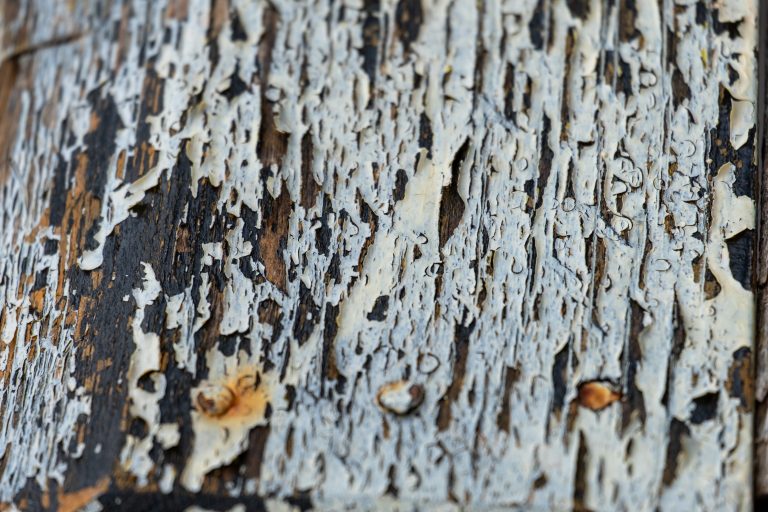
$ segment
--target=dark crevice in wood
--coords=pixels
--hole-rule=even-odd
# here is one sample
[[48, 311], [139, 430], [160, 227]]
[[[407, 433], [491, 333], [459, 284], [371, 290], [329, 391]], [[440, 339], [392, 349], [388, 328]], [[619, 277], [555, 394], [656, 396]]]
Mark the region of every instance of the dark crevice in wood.
[[110, 95], [101, 96], [101, 91], [97, 89], [88, 95], [88, 100], [94, 112], [98, 113], [96, 118], [91, 120], [91, 129], [84, 137], [84, 142], [87, 148], [85, 154], [87, 158], [86, 175], [86, 190], [100, 198], [109, 191], [104, 190], [108, 173], [103, 171], [116, 151], [116, 138], [118, 131], [124, 128], [114, 100]]
[[280, 166], [287, 150], [288, 134], [282, 133], [277, 130], [274, 119], [273, 104], [264, 96], [269, 86], [269, 75], [272, 58], [272, 54], [279, 23], [279, 13], [268, 3], [264, 12], [264, 30], [259, 46], [258, 56], [261, 93], [261, 123], [259, 131], [259, 140], [257, 146], [257, 154], [262, 165], [267, 166], [275, 165]]
[[410, 51], [410, 45], [418, 39], [423, 19], [421, 0], [400, 0], [397, 5], [395, 13], [395, 35], [400, 41], [406, 54]]
[[528, 24], [530, 39], [534, 49], [539, 50], [543, 49], [545, 32], [545, 12], [546, 0], [538, 0], [538, 3]]
[[617, 61], [618, 69], [615, 75], [615, 90], [618, 95], [623, 93], [625, 101], [633, 95], [633, 84], [632, 67], [624, 59], [617, 55]]
[[5, 53], [3, 62], [0, 62], [1, 65], [10, 60], [15, 60], [42, 50], [49, 49], [74, 43], [85, 37], [88, 34], [85, 32], [78, 32], [50, 38], [44, 41], [36, 42], [29, 44], [23, 44], [14, 47]]
[[588, 18], [590, 11], [590, 4], [589, 0], [566, 0], [566, 3], [572, 15], [582, 20], [586, 20]]
[[215, 510], [226, 510], [237, 505], [244, 505], [247, 512], [268, 512], [265, 502], [261, 497], [253, 496], [229, 497], [225, 492], [205, 492], [193, 493], [180, 489], [176, 489], [170, 494], [164, 494], [159, 491], [147, 491], [139, 493], [128, 490], [123, 490], [114, 484], [108, 492], [98, 498], [99, 502], [105, 510], [112, 512], [135, 512], [140, 510], [158, 512], [177, 512], [195, 506]]
[[317, 197], [321, 189], [314, 178], [313, 171], [313, 146], [311, 133], [307, 131], [302, 138], [301, 143], [301, 191], [300, 204], [305, 210], [309, 210], [316, 202]]
[[405, 190], [408, 180], [408, 175], [404, 169], [398, 169], [396, 173], [396, 177], [394, 190], [392, 192], [394, 201], [397, 202], [402, 200], [405, 196]]
[[454, 362], [451, 383], [447, 391], [440, 401], [437, 422], [438, 430], [442, 432], [448, 429], [450, 425], [452, 414], [451, 409], [453, 402], [457, 400], [461, 391], [463, 386], [470, 341], [470, 337], [475, 327], [475, 319], [469, 325], [457, 324], [454, 331]]
[[507, 433], [510, 433], [510, 418], [511, 394], [514, 387], [521, 377], [521, 373], [519, 369], [515, 367], [506, 367], [505, 369], [503, 393], [501, 400], [501, 407], [496, 419], [496, 422], [499, 429]]
[[708, 266], [706, 266], [705, 274], [704, 291], [706, 300], [712, 299], [718, 295], [721, 291], [721, 286]]
[[361, 221], [369, 225], [370, 232], [370, 236], [366, 238], [362, 245], [356, 268], [358, 275], [353, 278], [349, 286], [352, 287], [362, 273], [368, 252], [373, 244], [377, 233], [378, 225], [378, 217], [365, 201], [358, 191], [357, 194], [357, 204], [359, 208], [359, 216]]
[[549, 136], [551, 127], [551, 121], [546, 113], [543, 118], [543, 126], [540, 138], [541, 144], [541, 152], [538, 167], [537, 190], [535, 206], [537, 210], [541, 207], [543, 200], [544, 192], [548, 183], [552, 168], [552, 162], [554, 154], [550, 146]]
[[306, 287], [304, 283], [300, 281], [300, 287], [298, 299], [298, 304], [294, 315], [293, 336], [297, 341], [300, 346], [308, 340], [320, 318], [321, 309], [315, 303], [310, 289]]
[[554, 357], [554, 361], [552, 367], [552, 380], [553, 390], [551, 410], [553, 414], [559, 416], [565, 402], [565, 397], [568, 385], [568, 364], [570, 349], [570, 344], [566, 344]]
[[693, 400], [693, 409], [691, 413], [690, 420], [692, 424], [697, 425], [713, 420], [717, 415], [719, 399], [719, 392], [712, 392], [701, 396]]
[[237, 9], [233, 9], [230, 17], [231, 29], [232, 32], [231, 37], [231, 41], [247, 41], [248, 35], [236, 10]]
[[740, 410], [746, 412], [750, 412], [754, 409], [755, 401], [755, 388], [752, 367], [752, 351], [750, 347], [742, 347], [733, 352], [733, 361], [730, 367], [728, 379], [725, 384], [726, 389], [730, 397], [740, 400]]
[[721, 86], [718, 104], [719, 108], [717, 127], [711, 129], [709, 136], [709, 175], [715, 177], [722, 166], [729, 163], [735, 166], [735, 181], [733, 185], [734, 195], [741, 196], [755, 197], [755, 187], [756, 181], [754, 167], [756, 128], [750, 129], [747, 140], [740, 148], [734, 149], [730, 142], [730, 121], [732, 98], [726, 89]]
[[239, 96], [250, 89], [249, 85], [244, 82], [240, 77], [239, 72], [239, 65], [236, 65], [233, 73], [229, 78], [229, 86], [223, 91], [221, 93], [230, 103]]
[[684, 100], [691, 98], [691, 91], [682, 74], [679, 69], [676, 68], [672, 74], [672, 82], [673, 104], [676, 109], [681, 106]]
[[60, 154], [57, 159], [57, 164], [55, 169], [50, 204], [49, 221], [52, 226], [60, 226], [65, 215], [66, 211], [66, 197], [68, 189], [67, 184], [69, 172], [69, 167], [66, 160]]
[[570, 100], [571, 68], [571, 63], [572, 55], [575, 39], [575, 29], [570, 28], [567, 33], [566, 37], [564, 62], [563, 83], [561, 94], [560, 118], [561, 126], [560, 141], [566, 141], [568, 138], [568, 131], [570, 111]]
[[515, 122], [516, 118], [516, 114], [514, 104], [515, 68], [512, 63], [507, 63], [505, 70], [504, 79], [504, 116], [510, 121]]
[[364, 6], [365, 18], [362, 25], [362, 36], [363, 44], [359, 51], [363, 59], [362, 68], [368, 77], [370, 89], [373, 93], [369, 99], [367, 107], [370, 108], [374, 100], [376, 79], [378, 64], [378, 55], [381, 44], [381, 23], [380, 19], [381, 13], [380, 0], [366, 0]]
[[431, 122], [426, 114], [422, 113], [420, 116], [419, 135], [419, 147], [427, 150], [427, 157], [431, 159], [432, 155], [433, 134], [431, 126]]
[[[472, 100], [473, 110], [477, 110], [477, 100], [479, 95], [483, 94], [484, 80], [483, 72], [488, 52], [486, 48], [482, 37], [477, 37], [475, 47], [475, 56], [472, 93]], [[483, 24], [485, 17], [485, 2], [480, 1], [476, 4], [479, 10], [477, 24], [477, 34], [483, 34]]]
[[669, 406], [670, 400], [674, 382], [674, 370], [676, 367], [686, 343], [686, 334], [680, 305], [675, 298], [672, 315], [672, 319], [674, 327], [667, 367], [666, 385], [662, 398], [662, 403], [666, 410]]
[[638, 14], [635, 0], [620, 0], [619, 15], [619, 26], [618, 37], [620, 42], [628, 42], [640, 36], [640, 34], [636, 27], [636, 21]]
[[[591, 291], [591, 300], [593, 304], [597, 302], [597, 298], [600, 288], [604, 286], [603, 277], [605, 270], [606, 246], [604, 240], [596, 237], [594, 241], [595, 250], [589, 250], [591, 256], [590, 261], [593, 265], [593, 277]], [[592, 320], [597, 327], [603, 324], [599, 316], [599, 311], [594, 306], [591, 310]]]
[[732, 275], [747, 291], [752, 289], [753, 253], [755, 230], [748, 229], [727, 240], [728, 253], [729, 259], [729, 267]]
[[666, 451], [666, 460], [663, 472], [662, 481], [665, 486], [669, 486], [676, 480], [678, 468], [681, 463], [680, 459], [684, 454], [684, 438], [690, 436], [690, 428], [684, 423], [673, 416], [669, 430], [669, 439]]
[[585, 437], [583, 433], [579, 431], [578, 436], [578, 446], [576, 460], [576, 467], [574, 472], [573, 511], [585, 511], [587, 510], [584, 504], [586, 497], [588, 476], [587, 471], [589, 461], [588, 460], [589, 455]]
[[631, 424], [632, 419], [637, 417], [643, 425], [646, 420], [646, 412], [644, 396], [642, 392], [637, 386], [635, 380], [638, 368], [643, 358], [640, 340], [640, 335], [643, 329], [644, 309], [635, 301], [630, 299], [631, 308], [630, 313], [629, 331], [627, 345], [622, 353], [623, 365], [625, 369], [624, 382], [624, 393], [625, 399], [622, 403], [622, 432], [626, 432], [627, 427]]
[[260, 235], [258, 248], [265, 270], [266, 278], [281, 290], [285, 291], [287, 284], [287, 269], [283, 254], [287, 246], [287, 239], [289, 235], [289, 221], [293, 206], [289, 193], [285, 186], [281, 186], [281, 194], [277, 198], [273, 198], [267, 193], [262, 201], [264, 220]]
[[337, 382], [337, 391], [343, 394], [346, 380], [339, 372], [336, 366], [335, 353], [335, 340], [338, 329], [337, 319], [339, 312], [339, 306], [326, 302], [325, 307], [324, 316], [321, 371], [322, 375], [325, 379]]
[[371, 321], [382, 321], [386, 320], [387, 316], [387, 312], [389, 305], [389, 301], [390, 297], [387, 295], [382, 295], [377, 297], [372, 308], [370, 312], [367, 313], [367, 319]]
[[441, 251], [450, 237], [458, 226], [464, 214], [465, 204], [458, 191], [459, 182], [461, 169], [465, 159], [473, 157], [469, 154], [470, 140], [466, 139], [453, 158], [451, 165], [451, 181], [447, 186], [443, 187], [441, 196], [439, 220], [439, 247]]
[[[329, 223], [329, 219], [334, 210], [332, 200], [329, 195], [325, 194], [322, 201], [322, 211], [320, 219], [320, 225], [315, 234], [315, 246], [319, 253], [323, 255], [328, 255], [330, 250], [332, 233], [333, 235], [332, 227]], [[340, 278], [337, 272], [333, 272], [329, 269], [328, 276], [334, 278], [338, 282]]]
[[387, 479], [388, 483], [386, 488], [385, 493], [396, 498], [398, 497], [399, 492], [397, 487], [395, 483], [396, 479], [396, 470], [394, 465], [390, 465], [387, 474]]

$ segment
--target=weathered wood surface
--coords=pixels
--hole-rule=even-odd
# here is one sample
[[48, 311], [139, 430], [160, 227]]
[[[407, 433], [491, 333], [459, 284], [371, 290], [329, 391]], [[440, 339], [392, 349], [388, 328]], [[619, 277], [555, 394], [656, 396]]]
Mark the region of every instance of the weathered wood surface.
[[288, 1], [185, 0], [109, 2], [22, 0], [2, 3], [0, 91], [0, 502], [25, 510], [182, 510], [186, 507], [265, 509], [497, 508], [535, 510], [749, 510], [752, 499], [754, 297], [751, 290], [755, 213], [757, 0], [462, 0]]
[[[768, 221], [768, 159], [768, 141], [765, 130], [768, 114], [766, 103], [768, 96], [768, 89], [766, 82], [768, 67], [768, 30], [760, 30], [758, 54], [758, 125], [757, 129], [758, 169], [757, 199], [758, 207], [758, 243], [754, 260], [756, 265], [755, 282], [757, 305], [756, 370], [756, 420], [754, 465], [755, 477], [756, 508], [768, 506], [768, 292]], [[764, 2], [760, 4], [759, 27], [765, 27], [768, 23], [768, 4]]]

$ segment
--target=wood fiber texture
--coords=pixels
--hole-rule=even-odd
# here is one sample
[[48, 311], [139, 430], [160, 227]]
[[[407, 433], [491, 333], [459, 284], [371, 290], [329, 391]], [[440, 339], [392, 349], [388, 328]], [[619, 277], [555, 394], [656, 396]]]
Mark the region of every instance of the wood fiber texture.
[[768, 379], [753, 379], [756, 310], [752, 287], [756, 237], [758, 0], [260, 0], [14, 0], [0, 5], [0, 504], [0, 510], [343, 510], [751, 510], [753, 497], [753, 409], [768, 393]]

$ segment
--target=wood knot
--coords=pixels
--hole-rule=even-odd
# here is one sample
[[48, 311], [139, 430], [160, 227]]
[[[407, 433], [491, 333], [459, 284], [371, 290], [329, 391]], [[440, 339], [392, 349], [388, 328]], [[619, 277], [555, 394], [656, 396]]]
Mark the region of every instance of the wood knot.
[[405, 381], [398, 381], [392, 383], [386, 384], [379, 388], [376, 398], [377, 404], [384, 410], [399, 415], [405, 415], [410, 413], [420, 406], [423, 401], [425, 393], [422, 385], [409, 383]]
[[227, 413], [235, 402], [235, 394], [229, 387], [222, 385], [209, 384], [199, 391], [196, 398], [197, 408], [203, 413], [209, 416], [218, 417]]
[[579, 387], [578, 397], [580, 405], [595, 411], [603, 409], [621, 398], [621, 394], [613, 390], [605, 383], [597, 381], [582, 383]]

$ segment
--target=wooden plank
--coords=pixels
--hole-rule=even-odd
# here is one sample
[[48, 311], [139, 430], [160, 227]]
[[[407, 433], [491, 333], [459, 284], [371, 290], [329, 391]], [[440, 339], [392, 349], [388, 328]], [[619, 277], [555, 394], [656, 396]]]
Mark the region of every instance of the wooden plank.
[[1, 7], [0, 178], [0, 501], [18, 509], [180, 510], [193, 505], [222, 510], [445, 508], [552, 510], [749, 510], [752, 503], [755, 307], [752, 283], [755, 224], [758, 0], [496, 0], [250, 1], [241, 0], [81, 1], [24, 0]]

